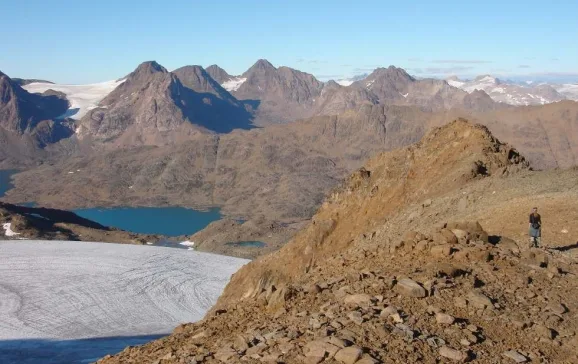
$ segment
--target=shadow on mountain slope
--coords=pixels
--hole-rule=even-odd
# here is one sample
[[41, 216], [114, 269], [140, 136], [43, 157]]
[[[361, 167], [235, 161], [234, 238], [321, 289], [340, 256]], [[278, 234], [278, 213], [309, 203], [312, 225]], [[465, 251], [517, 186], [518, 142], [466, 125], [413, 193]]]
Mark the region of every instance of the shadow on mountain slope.
[[228, 133], [236, 129], [248, 130], [254, 128], [253, 121], [253, 115], [247, 108], [241, 107], [237, 104], [233, 104], [210, 93], [199, 93], [183, 86], [186, 93], [183, 97], [183, 101], [184, 105], [179, 105], [183, 113], [192, 123], [218, 133]]

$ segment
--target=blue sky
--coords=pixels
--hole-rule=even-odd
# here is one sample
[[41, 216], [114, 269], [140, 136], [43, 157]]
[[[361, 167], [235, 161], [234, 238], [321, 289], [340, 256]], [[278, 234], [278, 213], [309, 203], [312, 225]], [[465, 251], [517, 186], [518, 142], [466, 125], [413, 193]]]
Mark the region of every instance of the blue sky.
[[489, 73], [501, 76], [522, 76], [530, 78], [548, 75], [578, 80], [578, 0], [553, 0], [549, 2], [529, 0], [440, 1], [339, 1], [310, 0], [280, 1], [275, 0], [211, 1], [183, 0], [161, 1], [103, 0], [99, 1], [39, 0], [0, 0], [0, 12], [5, 35], [0, 46], [0, 70], [12, 77], [41, 78], [64, 83], [82, 83], [104, 81], [124, 76], [144, 60], [156, 60], [170, 70], [189, 64], [210, 65], [216, 63], [232, 74], [240, 74], [260, 58], [266, 58], [276, 66], [285, 65], [312, 73], [321, 79], [336, 78], [368, 72], [379, 66], [399, 65], [417, 76], [470, 76]]

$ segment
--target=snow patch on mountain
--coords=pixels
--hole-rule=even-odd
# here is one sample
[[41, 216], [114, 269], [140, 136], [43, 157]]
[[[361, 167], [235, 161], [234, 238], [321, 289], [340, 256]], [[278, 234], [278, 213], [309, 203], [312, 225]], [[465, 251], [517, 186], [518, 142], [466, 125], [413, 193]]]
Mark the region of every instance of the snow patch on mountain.
[[230, 92], [235, 91], [237, 91], [240, 87], [247, 79], [248, 78], [238, 77], [234, 77], [224, 82], [221, 86], [226, 90]]
[[449, 79], [448, 81], [447, 79], [447, 83], [452, 86], [458, 88], [460, 88], [466, 83], [458, 80]]
[[98, 107], [98, 103], [117, 87], [125, 81], [123, 78], [122, 80], [116, 80], [99, 83], [82, 85], [75, 85], [55, 84], [35, 82], [22, 87], [30, 93], [42, 93], [50, 89], [56, 91], [64, 93], [71, 104], [68, 110], [62, 117], [69, 117], [75, 119], [81, 119], [88, 111]]
[[351, 77], [344, 78], [336, 80], [334, 81], [337, 83], [342, 86], [349, 86], [355, 82], [358, 81], [366, 79], [369, 74], [365, 73], [366, 74], [362, 74]]
[[561, 85], [557, 85], [553, 87], [558, 91], [556, 92], [558, 92], [563, 95], [567, 98], [573, 100], [578, 101], [578, 84], [563, 84]]
[[5, 231], [5, 236], [10, 237], [16, 236], [21, 234], [16, 232], [11, 229], [11, 223], [4, 223], [2, 226]]
[[342, 86], [349, 86], [356, 81], [352, 80], [353, 79], [339, 79], [341, 80], [336, 80], [335, 82]]

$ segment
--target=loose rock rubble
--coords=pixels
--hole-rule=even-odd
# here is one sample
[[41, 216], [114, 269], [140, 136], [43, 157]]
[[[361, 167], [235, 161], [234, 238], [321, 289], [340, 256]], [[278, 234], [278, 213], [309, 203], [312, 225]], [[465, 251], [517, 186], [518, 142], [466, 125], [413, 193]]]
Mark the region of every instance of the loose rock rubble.
[[[275, 311], [266, 310], [274, 294], [265, 291], [255, 299], [214, 314], [202, 322], [182, 326], [171, 336], [145, 346], [148, 357], [157, 356], [157, 363], [259, 363], [411, 363], [416, 362], [433, 363], [437, 361], [491, 363], [497, 359], [519, 363], [530, 362], [570, 362], [577, 360], [574, 312], [578, 309], [574, 302], [562, 303], [549, 281], [547, 265], [540, 268], [541, 261], [555, 264], [555, 257], [541, 250], [515, 257], [498, 245], [469, 238], [482, 231], [467, 231], [469, 223], [459, 223], [465, 234], [453, 242], [450, 256], [432, 256], [405, 244], [405, 258], [391, 257], [388, 244], [380, 244], [360, 250], [364, 258], [350, 258], [346, 264], [340, 255], [326, 262], [331, 269], [315, 270], [305, 275], [298, 283], [283, 289], [290, 294], [284, 296], [282, 303]], [[118, 356], [124, 364], [142, 362], [142, 349], [128, 348]], [[457, 254], [466, 250], [476, 257], [481, 250], [492, 256], [490, 260], [467, 259]], [[438, 234], [448, 237], [448, 230], [416, 237], [433, 245]], [[569, 272], [557, 275], [558, 284], [569, 284]], [[359, 274], [357, 262], [372, 268]], [[113, 363], [112, 358], [101, 363]]]

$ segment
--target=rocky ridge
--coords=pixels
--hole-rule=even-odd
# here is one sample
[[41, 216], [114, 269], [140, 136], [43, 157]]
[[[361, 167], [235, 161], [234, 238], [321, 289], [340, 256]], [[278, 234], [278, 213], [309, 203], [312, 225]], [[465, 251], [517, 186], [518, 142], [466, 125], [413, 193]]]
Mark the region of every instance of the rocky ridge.
[[[513, 148], [498, 141], [483, 127], [457, 121], [428, 133], [418, 145], [381, 155], [371, 160], [331, 194], [308, 226], [280, 251], [252, 262], [235, 274], [218, 303], [202, 322], [179, 326], [172, 335], [140, 347], [129, 347], [116, 356], [104, 358], [98, 363], [233, 363], [237, 362], [308, 363], [354, 363], [463, 362], [488, 363], [503, 362], [572, 363], [578, 360], [575, 350], [577, 322], [574, 313], [578, 307], [572, 298], [578, 266], [571, 251], [578, 236], [575, 231], [552, 235], [548, 242], [549, 250], [529, 248], [526, 241], [512, 235], [493, 235], [499, 230], [496, 221], [508, 216], [514, 229], [519, 228], [509, 208], [526, 206], [539, 200], [553, 229], [576, 217], [576, 211], [568, 213], [578, 197], [577, 170], [538, 172], [529, 171], [527, 163]], [[520, 227], [527, 229], [526, 216], [521, 216]]]

